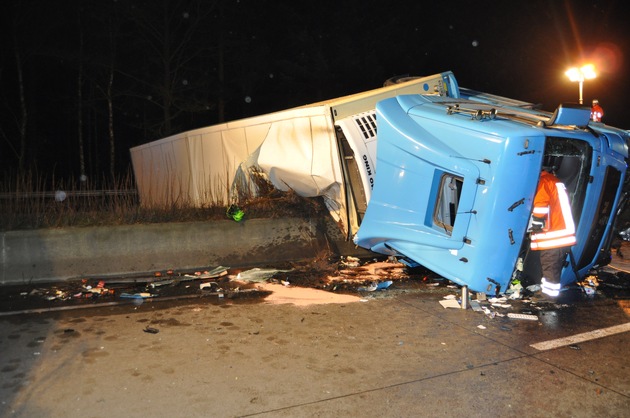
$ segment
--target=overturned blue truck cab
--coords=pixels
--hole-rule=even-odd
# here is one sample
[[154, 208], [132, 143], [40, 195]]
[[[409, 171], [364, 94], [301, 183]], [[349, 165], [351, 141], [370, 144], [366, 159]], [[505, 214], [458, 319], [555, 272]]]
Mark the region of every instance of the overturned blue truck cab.
[[453, 75], [448, 75], [449, 92], [444, 95], [402, 95], [380, 101], [376, 106], [377, 140], [374, 184], [366, 211], [353, 239], [357, 245], [378, 253], [395, 256], [410, 266], [421, 265], [450, 280], [475, 292], [500, 293], [506, 291], [514, 277], [536, 276], [535, 265], [529, 257], [528, 226], [540, 172], [543, 166], [553, 167], [556, 175], [567, 186], [576, 225], [577, 244], [571, 248], [563, 269], [562, 282], [564, 286], [581, 279], [593, 269], [609, 263], [614, 220], [624, 198], [628, 151], [628, 132], [590, 121], [590, 108], [563, 103], [553, 113], [537, 110], [532, 104], [457, 87]]
[[174, 202], [203, 206], [237, 202], [258, 194], [258, 178], [266, 179], [281, 191], [291, 190], [303, 197], [322, 197], [333, 219], [349, 241], [374, 252], [392, 255], [411, 266], [420, 265], [475, 292], [505, 292], [514, 277], [536, 277], [528, 248], [528, 224], [541, 167], [552, 166], [569, 191], [576, 228], [577, 244], [572, 247], [563, 271], [562, 283], [566, 285], [584, 277], [592, 269], [608, 263], [615, 219], [625, 197], [628, 131], [590, 121], [590, 109], [570, 104], [561, 105], [553, 113], [538, 109], [531, 103], [461, 88], [451, 71], [426, 76], [389, 79], [383, 87], [290, 109], [187, 131], [130, 149], [140, 198], [143, 205], [170, 205]]

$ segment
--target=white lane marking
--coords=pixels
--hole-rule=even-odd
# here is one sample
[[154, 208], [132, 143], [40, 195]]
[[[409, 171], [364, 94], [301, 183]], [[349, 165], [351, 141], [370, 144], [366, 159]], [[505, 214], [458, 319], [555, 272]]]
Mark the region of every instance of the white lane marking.
[[589, 332], [578, 334], [571, 336], [529, 345], [532, 347], [541, 351], [548, 350], [560, 347], [583, 342], [621, 333], [630, 331], [630, 323], [627, 323], [606, 328], [594, 330]]

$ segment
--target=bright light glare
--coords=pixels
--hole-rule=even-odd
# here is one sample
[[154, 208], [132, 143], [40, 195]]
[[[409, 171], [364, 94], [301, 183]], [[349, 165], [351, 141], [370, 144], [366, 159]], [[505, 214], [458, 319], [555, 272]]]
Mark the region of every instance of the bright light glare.
[[596, 77], [595, 67], [591, 64], [588, 64], [583, 66], [580, 70], [580, 71], [584, 76], [585, 79], [592, 79]]
[[574, 82], [583, 81], [587, 79], [592, 79], [596, 77], [595, 67], [591, 64], [587, 64], [579, 68], [575, 67], [571, 68], [564, 73], [570, 80]]
[[574, 68], [571, 68], [565, 72], [566, 76], [571, 80], [569, 81], [579, 81], [580, 77], [580, 73], [578, 68], [572, 67]]

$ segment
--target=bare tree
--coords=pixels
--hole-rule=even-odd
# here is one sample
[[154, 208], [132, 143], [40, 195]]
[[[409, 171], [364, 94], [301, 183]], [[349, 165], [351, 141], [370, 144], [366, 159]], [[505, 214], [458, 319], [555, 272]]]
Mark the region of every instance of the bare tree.
[[83, 87], [84, 69], [83, 65], [84, 61], [84, 37], [82, 19], [82, 8], [80, 3], [77, 8], [77, 21], [79, 44], [78, 58], [77, 93], [77, 135], [79, 152], [80, 179], [83, 183], [86, 179], [86, 174], [85, 157], [83, 131]]
[[112, 18], [110, 16], [109, 34], [110, 56], [109, 75], [107, 85], [106, 94], [108, 121], [108, 132], [110, 148], [110, 175], [113, 181], [115, 177], [116, 148], [115, 145], [116, 144], [114, 130], [114, 116], [113, 93], [115, 67], [116, 45], [115, 38], [116, 40], [116, 33], [114, 25], [112, 22]]
[[[10, 57], [10, 66], [6, 65], [7, 72], [2, 82], [3, 108], [2, 115], [2, 135], [11, 153], [10, 165], [20, 174], [37, 167], [39, 148], [49, 140], [42, 132], [49, 128], [44, 121], [54, 119], [53, 113], [62, 113], [61, 106], [54, 107], [43, 99], [41, 87], [58, 86], [46, 82], [46, 77], [52, 77], [51, 73], [56, 73], [51, 68], [63, 61], [54, 45], [61, 43], [58, 38], [48, 36], [59, 29], [58, 9], [49, 3], [44, 3], [34, 0], [14, 0], [6, 4], [3, 15], [5, 22], [3, 29], [7, 31], [7, 45], [10, 55], [5, 56], [7, 64]], [[44, 150], [41, 155], [48, 159], [49, 150]], [[58, 95], [55, 99], [62, 100]]]
[[14, 114], [16, 124], [18, 128], [19, 138], [17, 147], [12, 146], [18, 161], [18, 173], [23, 173], [25, 168], [25, 163], [27, 148], [27, 140], [28, 112], [26, 102], [26, 98], [24, 80], [24, 70], [23, 66], [24, 60], [18, 36], [19, 29], [23, 23], [23, 15], [19, 14], [20, 10], [16, 7], [11, 29], [12, 40], [12, 44], [14, 51], [16, 70], [19, 107], [19, 112]]
[[150, 126], [152, 133], [157, 136], [167, 135], [178, 129], [174, 124], [179, 116], [186, 112], [206, 111], [211, 105], [204, 94], [203, 84], [208, 83], [201, 64], [206, 47], [203, 40], [198, 36], [206, 30], [207, 19], [216, 7], [217, 0], [210, 2], [202, 0], [154, 0], [134, 3], [127, 8], [127, 15], [134, 27], [134, 39], [130, 40], [137, 51], [144, 51], [143, 60], [127, 67], [135, 69], [124, 74], [134, 79], [137, 84], [129, 94], [150, 104], [149, 113], [155, 108], [160, 110], [160, 119]]
[[[116, 109], [115, 99], [120, 96], [115, 84], [116, 73], [120, 70], [117, 66], [117, 53], [119, 38], [123, 21], [119, 12], [119, 5], [115, 2], [99, 0], [92, 0], [88, 2], [84, 1], [80, 4], [86, 8], [78, 12], [86, 19], [79, 18], [78, 36], [80, 41], [77, 59], [78, 73], [78, 94], [79, 142], [81, 155], [86, 152], [81, 151], [82, 138], [85, 134], [87, 129], [96, 137], [90, 152], [96, 152], [95, 159], [89, 158], [90, 163], [96, 166], [86, 167], [85, 158], [80, 155], [82, 174], [93, 171], [100, 161], [99, 157], [107, 147], [108, 170], [110, 179], [115, 181], [116, 171], [116, 135], [115, 131]], [[88, 83], [92, 93], [86, 101], [82, 97], [82, 91]], [[86, 112], [91, 113], [90, 126], [86, 126], [82, 121]], [[90, 36], [86, 39], [84, 30], [89, 27], [87, 32]], [[98, 134], [105, 131], [105, 135]]]

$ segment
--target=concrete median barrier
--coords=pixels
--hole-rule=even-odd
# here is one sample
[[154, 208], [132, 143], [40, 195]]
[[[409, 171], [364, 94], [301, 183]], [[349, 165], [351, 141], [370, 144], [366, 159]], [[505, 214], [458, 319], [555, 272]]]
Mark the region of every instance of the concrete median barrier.
[[125, 275], [169, 269], [185, 270], [220, 265], [232, 267], [303, 259], [315, 256], [323, 251], [347, 255], [363, 252], [344, 240], [327, 219], [312, 219], [287, 218], [279, 220], [269, 219], [253, 219], [240, 222], [224, 221], [155, 224], [123, 226], [49, 229], [43, 230], [2, 232], [0, 236], [1, 256], [0, 285], [21, 284], [36, 282], [48, 282], [93, 276]]

